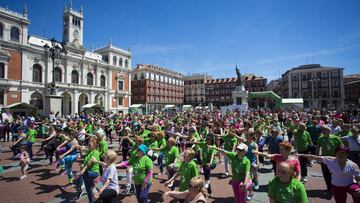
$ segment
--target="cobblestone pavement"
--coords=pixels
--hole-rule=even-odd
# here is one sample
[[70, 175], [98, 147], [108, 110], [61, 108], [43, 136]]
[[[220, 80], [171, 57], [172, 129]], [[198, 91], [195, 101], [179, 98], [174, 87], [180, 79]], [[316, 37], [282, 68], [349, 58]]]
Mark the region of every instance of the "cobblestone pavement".
[[[75, 189], [71, 188], [63, 189], [62, 186], [66, 185], [67, 181], [66, 176], [62, 176], [57, 173], [54, 165], [48, 165], [48, 161], [44, 159], [43, 153], [32, 161], [28, 170], [28, 177], [22, 180], [19, 180], [21, 173], [18, 160], [11, 159], [12, 155], [8, 147], [9, 143], [0, 142], [0, 154], [1, 164], [4, 168], [4, 173], [0, 174], [0, 202], [9, 203], [29, 203], [34, 203], [47, 202], [51, 203], [64, 202], [69, 202], [75, 195]], [[221, 163], [212, 171], [211, 182], [213, 193], [211, 198], [209, 198], [209, 202], [224, 202], [228, 203], [233, 202], [233, 195], [231, 186], [229, 184], [230, 179], [223, 176], [224, 167]], [[307, 191], [310, 202], [318, 203], [325, 202], [334, 202], [334, 200], [324, 194], [325, 185], [319, 164], [314, 164], [309, 170], [308, 182], [306, 186]], [[259, 190], [254, 192], [253, 199], [249, 202], [269, 202], [267, 195], [267, 185], [269, 180], [273, 178], [273, 173], [269, 165], [260, 168], [260, 186]], [[150, 202], [177, 202], [169, 198], [161, 199], [162, 193], [169, 190], [163, 184], [166, 180], [167, 174], [155, 175], [149, 195]], [[129, 203], [136, 202], [135, 196], [128, 196], [118, 195], [118, 202], [124, 202]], [[125, 179], [125, 170], [118, 170], [121, 191], [124, 189]], [[73, 170], [78, 171], [80, 162], [79, 159], [73, 166]], [[108, 147], [118, 150], [118, 143], [114, 143]], [[39, 149], [39, 143], [35, 143], [34, 148], [34, 153]], [[83, 195], [80, 202], [87, 202], [87, 196]], [[155, 165], [154, 170], [155, 174], [159, 172], [158, 168]], [[348, 196], [348, 202], [352, 202], [352, 198]]]

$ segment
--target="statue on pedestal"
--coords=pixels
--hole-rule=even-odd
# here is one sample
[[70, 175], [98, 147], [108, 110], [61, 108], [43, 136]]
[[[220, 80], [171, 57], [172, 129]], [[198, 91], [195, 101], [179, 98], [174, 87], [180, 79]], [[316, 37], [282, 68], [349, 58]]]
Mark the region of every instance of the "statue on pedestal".
[[242, 76], [239, 69], [238, 69], [236, 65], [237, 82], [237, 85], [235, 86], [243, 86]]

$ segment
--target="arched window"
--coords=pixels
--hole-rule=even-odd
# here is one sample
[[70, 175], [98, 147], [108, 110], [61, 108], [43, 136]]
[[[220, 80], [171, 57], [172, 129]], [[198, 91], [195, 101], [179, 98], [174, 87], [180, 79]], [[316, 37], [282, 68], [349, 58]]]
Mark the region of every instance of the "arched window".
[[123, 59], [121, 58], [119, 58], [119, 66], [122, 67], [123, 65]]
[[42, 82], [42, 67], [38, 64], [34, 64], [33, 67], [33, 82]]
[[106, 85], [106, 80], [104, 75], [101, 75], [100, 78], [100, 86], [105, 87]]
[[55, 72], [54, 70], [55, 74], [55, 82], [62, 82], [62, 72], [61, 68], [57, 67], [55, 67]]
[[79, 75], [77, 70], [73, 70], [71, 73], [71, 83], [78, 84], [79, 84]]
[[31, 99], [30, 104], [38, 108], [39, 110], [43, 109], [43, 102], [42, 95], [40, 93], [36, 92], [31, 95]]
[[93, 85], [93, 74], [89, 72], [87, 75], [87, 85]]
[[117, 57], [115, 56], [113, 56], [113, 65], [117, 65]]
[[1, 22], [0, 24], [0, 38], [3, 38], [3, 34], [4, 26]]
[[125, 59], [125, 68], [128, 68], [129, 63], [128, 65], [128, 61], [129, 60]]
[[10, 31], [10, 36], [11, 40], [15, 41], [19, 41], [20, 37], [20, 32], [18, 28], [14, 27], [12, 27]]

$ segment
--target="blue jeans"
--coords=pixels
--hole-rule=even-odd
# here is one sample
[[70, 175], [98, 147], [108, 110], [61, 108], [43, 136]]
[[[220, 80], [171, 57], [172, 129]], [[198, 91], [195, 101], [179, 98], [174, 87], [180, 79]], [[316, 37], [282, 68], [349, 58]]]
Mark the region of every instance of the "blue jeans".
[[30, 159], [32, 159], [33, 156], [32, 145], [35, 143], [31, 142], [27, 142], [26, 144], [29, 154]]
[[62, 159], [60, 159], [60, 165], [64, 167], [65, 167], [65, 169], [67, 173], [68, 178], [70, 181], [73, 177], [72, 166], [73, 162], [77, 159], [77, 155], [68, 155], [66, 156]]
[[161, 173], [163, 173], [163, 153], [161, 152], [159, 152], [158, 162], [159, 168]]
[[94, 183], [94, 179], [96, 179], [99, 175], [99, 173], [90, 171], [87, 171], [77, 180], [76, 189], [79, 193], [81, 190], [82, 183], [84, 182], [87, 193], [88, 198], [89, 202], [90, 203], [94, 203], [93, 193], [93, 189], [95, 185]]
[[148, 203], [148, 194], [150, 190], [151, 184], [153, 183], [149, 182], [148, 182], [145, 188], [144, 189], [143, 191], [142, 189], [142, 185], [135, 185], [136, 189], [136, 197], [138, 201], [138, 203]]

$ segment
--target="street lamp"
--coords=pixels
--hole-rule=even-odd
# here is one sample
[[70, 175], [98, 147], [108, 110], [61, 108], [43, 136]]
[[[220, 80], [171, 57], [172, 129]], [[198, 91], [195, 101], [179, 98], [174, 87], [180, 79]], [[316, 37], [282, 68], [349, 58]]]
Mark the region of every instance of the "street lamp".
[[312, 106], [314, 107], [315, 96], [314, 87], [317, 81], [320, 81], [320, 79], [314, 78], [310, 80], [312, 84]]
[[61, 57], [61, 53], [65, 51], [58, 45], [56, 40], [54, 39], [56, 38], [52, 38], [51, 41], [51, 47], [47, 44], [44, 45], [44, 50], [46, 54], [46, 58], [48, 58], [50, 54], [50, 56], [52, 60], [52, 82], [50, 88], [50, 95], [56, 95], [57, 89], [56, 91], [55, 76], [55, 59], [60, 59]]

